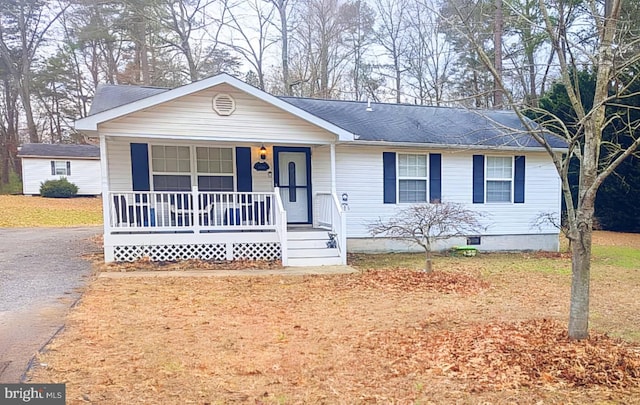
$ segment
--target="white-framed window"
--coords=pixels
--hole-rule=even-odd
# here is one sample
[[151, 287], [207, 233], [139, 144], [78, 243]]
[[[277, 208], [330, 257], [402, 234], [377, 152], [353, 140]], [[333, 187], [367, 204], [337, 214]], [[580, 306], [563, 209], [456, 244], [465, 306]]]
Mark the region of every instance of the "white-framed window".
[[223, 147], [196, 147], [196, 165], [198, 189], [204, 191], [234, 191], [234, 169], [233, 148]]
[[153, 182], [153, 187], [155, 191], [191, 191], [191, 152], [189, 146], [155, 145], [151, 145], [151, 166]]
[[51, 161], [51, 175], [70, 176], [71, 174], [71, 162], [69, 161]]
[[508, 203], [512, 201], [513, 179], [514, 174], [513, 167], [513, 157], [491, 156], [486, 156], [486, 171], [485, 175], [486, 187], [486, 203]]
[[427, 155], [423, 154], [397, 154], [398, 168], [398, 199], [399, 203], [419, 203], [428, 201], [427, 196], [427, 174]]

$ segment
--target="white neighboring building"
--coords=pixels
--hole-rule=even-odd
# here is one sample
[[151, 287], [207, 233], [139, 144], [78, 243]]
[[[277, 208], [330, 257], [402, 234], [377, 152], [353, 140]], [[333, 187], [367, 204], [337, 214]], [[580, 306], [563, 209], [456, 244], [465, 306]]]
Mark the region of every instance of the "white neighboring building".
[[79, 188], [78, 195], [101, 195], [101, 181], [100, 150], [98, 146], [92, 145], [50, 144], [23, 144], [18, 155], [22, 160], [23, 195], [40, 195], [40, 185], [47, 180], [55, 180], [65, 177]]
[[[281, 259], [285, 266], [345, 264], [348, 251], [383, 251], [407, 249], [407, 245], [389, 238], [372, 238], [365, 224], [378, 218], [388, 218], [412, 203], [455, 202], [489, 215], [485, 218], [486, 232], [450, 242], [474, 244], [482, 250], [558, 250], [558, 229], [551, 226], [533, 227], [533, 222], [542, 211], [561, 216], [560, 179], [547, 152], [525, 131], [515, 113], [506, 111], [479, 111], [451, 108], [283, 97], [275, 97], [224, 73], [174, 89], [108, 85], [99, 87], [88, 116], [75, 122], [76, 129], [90, 138], [99, 139], [101, 150], [105, 261], [131, 261], [145, 257], [157, 261], [197, 258], [206, 260]], [[566, 152], [566, 143], [546, 133], [554, 153]]]

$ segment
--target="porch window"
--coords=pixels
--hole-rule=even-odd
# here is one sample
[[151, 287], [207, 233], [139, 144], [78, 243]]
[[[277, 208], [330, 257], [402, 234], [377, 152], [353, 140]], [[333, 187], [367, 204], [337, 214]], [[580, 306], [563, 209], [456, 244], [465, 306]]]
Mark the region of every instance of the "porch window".
[[191, 169], [190, 148], [187, 146], [177, 146], [151, 145], [152, 155], [153, 185], [155, 191], [191, 191]]
[[196, 147], [196, 159], [197, 173], [198, 189], [202, 191], [234, 191], [234, 173], [233, 148], [205, 147]]
[[498, 157], [486, 156], [486, 202], [511, 202], [512, 183], [513, 175], [513, 157]]
[[427, 202], [427, 155], [411, 154], [398, 154], [398, 179], [399, 203], [414, 203]]

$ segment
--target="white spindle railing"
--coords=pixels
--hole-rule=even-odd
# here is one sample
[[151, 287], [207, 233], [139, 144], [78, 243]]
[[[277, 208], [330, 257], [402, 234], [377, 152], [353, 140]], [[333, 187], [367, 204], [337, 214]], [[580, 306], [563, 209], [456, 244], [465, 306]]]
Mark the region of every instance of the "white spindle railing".
[[195, 190], [191, 192], [109, 192], [109, 225], [111, 230], [142, 231], [192, 231], [225, 230], [255, 230], [276, 229], [276, 205], [275, 194], [270, 192], [199, 192]]
[[341, 258], [343, 264], [346, 264], [346, 216], [341, 204], [335, 194], [331, 193], [316, 193], [315, 203], [317, 208], [317, 223], [319, 227], [326, 229], [335, 234], [337, 245]]
[[288, 266], [288, 254], [287, 231], [287, 215], [279, 192], [279, 188], [275, 186], [274, 193], [276, 204], [276, 231], [279, 235], [281, 247], [281, 261], [283, 266]]

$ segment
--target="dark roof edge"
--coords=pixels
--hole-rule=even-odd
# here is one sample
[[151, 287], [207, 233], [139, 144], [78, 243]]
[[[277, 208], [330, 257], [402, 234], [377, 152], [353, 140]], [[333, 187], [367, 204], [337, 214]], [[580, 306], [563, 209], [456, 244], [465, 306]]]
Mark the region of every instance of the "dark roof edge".
[[[548, 152], [547, 149], [540, 145], [538, 146], [505, 146], [499, 145], [495, 146], [487, 145], [449, 144], [443, 144], [412, 142], [404, 142], [361, 140], [353, 140], [355, 141], [343, 142], [338, 142], [342, 145], [367, 146], [407, 147], [439, 149], [442, 150], [450, 149], [461, 150], [492, 150], [515, 151], [540, 152]], [[566, 152], [568, 148], [551, 148], [553, 152]]]
[[87, 160], [100, 160], [100, 156], [73, 156], [51, 155], [36, 155], [30, 154], [24, 155], [19, 153], [15, 156], [23, 158], [29, 158], [52, 159], [64, 159]]

